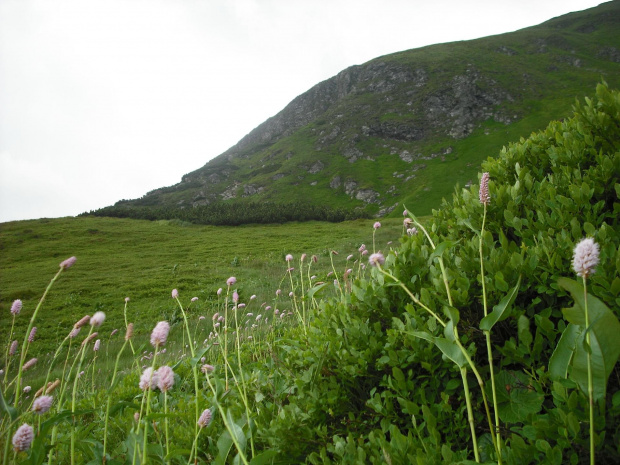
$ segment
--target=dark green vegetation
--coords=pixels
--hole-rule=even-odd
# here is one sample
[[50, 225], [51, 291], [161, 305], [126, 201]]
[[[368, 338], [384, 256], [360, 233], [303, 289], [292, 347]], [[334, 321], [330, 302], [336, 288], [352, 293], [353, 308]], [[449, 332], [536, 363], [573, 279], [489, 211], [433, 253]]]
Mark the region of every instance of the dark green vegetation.
[[[319, 261], [339, 260], [334, 271], [341, 287], [301, 287], [302, 279], [282, 273], [284, 253], [319, 250], [326, 240], [353, 250], [358, 241], [345, 242], [353, 227], [327, 224], [324, 238], [307, 237], [312, 229], [305, 225], [234, 228], [247, 233], [246, 241], [273, 242], [271, 247], [261, 251], [251, 242], [242, 254], [224, 234], [231, 229], [92, 218], [51, 221], [68, 229], [81, 224], [114, 236], [96, 258], [85, 256], [63, 275], [53, 293], [65, 299], [74, 289], [108, 296], [115, 304], [127, 294], [137, 294], [130, 318], [138, 317], [143, 329], [151, 327], [164, 315], [174, 323], [174, 303], [159, 293], [165, 285], [149, 283], [149, 272], [182, 273], [173, 283], [187, 307], [190, 296], [212, 285], [205, 298], [232, 273], [240, 279], [235, 286], [246, 303], [256, 287], [251, 280], [269, 278], [269, 269], [251, 266], [246, 276], [211, 262], [207, 252], [227, 257], [276, 258], [281, 264], [270, 287], [292, 292], [294, 298], [280, 308], [305, 309], [298, 325], [274, 318], [249, 340], [246, 330], [238, 351], [229, 343], [230, 370], [223, 368], [227, 356], [223, 345], [206, 344], [195, 358], [163, 356], [178, 376], [168, 396], [169, 416], [162, 416], [165, 397], [157, 391], [150, 396], [153, 414], [140, 424], [149, 429], [147, 440], [151, 463], [165, 463], [163, 421], [170, 418], [173, 449], [166, 460], [172, 463], [187, 463], [195, 429], [194, 405], [213, 408], [214, 423], [198, 433], [198, 462], [261, 464], [473, 463], [472, 438], [469, 427], [454, 341], [428, 313], [433, 312], [458, 331], [465, 351], [486, 384], [481, 390], [470, 372], [464, 379], [469, 383], [480, 463], [498, 463], [482, 400], [484, 392], [490, 399], [489, 374], [483, 329], [483, 297], [479, 235], [483, 237], [484, 292], [492, 308], [516, 291], [491, 332], [503, 464], [587, 464], [590, 450], [588, 394], [583, 392], [584, 333], [582, 292], [571, 268], [572, 248], [586, 235], [600, 244], [600, 263], [588, 281], [588, 300], [592, 315], [590, 356], [595, 363], [594, 441], [597, 464], [614, 464], [620, 462], [620, 369], [618, 365], [620, 316], [620, 93], [599, 84], [594, 97], [575, 107], [574, 115], [503, 149], [498, 157], [485, 160], [481, 170], [490, 174], [490, 198], [484, 231], [477, 184], [460, 190], [425, 222], [430, 235], [403, 236], [386, 257], [385, 266], [344, 273], [349, 263], [325, 250]], [[115, 388], [90, 391], [93, 384], [83, 379], [75, 416], [83, 420], [71, 425], [68, 414], [50, 413], [42, 428], [61, 422], [54, 454], [67, 459], [70, 433], [83, 441], [77, 452], [78, 463], [100, 462], [104, 427], [102, 402], [110, 392], [115, 406], [109, 437], [110, 464], [131, 463], [133, 447], [143, 441], [133, 417], [145, 395], [137, 386], [139, 369], [127, 363]], [[11, 298], [19, 298], [18, 290], [32, 289], [31, 303], [62, 260], [80, 249], [62, 237], [47, 238], [49, 259], [28, 255], [42, 246], [24, 234], [45, 236], [45, 223], [25, 234], [19, 223], [9, 223], [2, 227], [2, 270], [17, 275], [9, 296], [2, 278], [3, 325]], [[147, 229], [155, 241], [154, 227], [162, 226], [161, 238], [180, 247], [158, 251], [141, 237], [130, 237], [105, 224]], [[31, 451], [17, 454], [18, 462], [41, 463], [50, 434], [37, 434]], [[63, 324], [62, 335], [85, 310], [92, 311], [93, 300], [83, 300], [81, 308], [69, 301], [60, 304], [69, 319]], [[217, 369], [193, 383], [193, 369], [201, 354]], [[39, 318], [50, 328], [61, 316], [50, 298]], [[149, 252], [129, 257], [122, 254], [123, 241], [139, 242]], [[96, 231], [82, 233], [82, 251], [96, 243]], [[5, 426], [11, 410], [4, 407], [1, 442], [11, 437]], [[103, 263], [112, 263], [100, 283], [94, 284]], [[135, 339], [136, 346], [150, 350], [144, 333]], [[278, 230], [288, 235], [284, 251], [276, 239]], [[222, 311], [221, 302], [212, 302], [205, 312]], [[213, 231], [210, 237], [197, 238], [196, 231]], [[181, 340], [182, 323], [171, 328]], [[203, 261], [194, 248], [203, 243]], [[387, 253], [384, 236], [376, 242]], [[192, 327], [198, 327], [197, 313], [192, 314]], [[19, 422], [30, 420], [34, 414], [25, 413]], [[21, 236], [20, 252], [13, 251]]]
[[[347, 69], [296, 98], [278, 114], [255, 129], [233, 147], [197, 170], [184, 176], [180, 184], [155, 190], [139, 199], [119, 201], [114, 208], [100, 210], [99, 214], [143, 217], [145, 208], [166, 208], [158, 217], [181, 217], [204, 223], [204, 210], [191, 207], [217, 204], [225, 211], [231, 203], [252, 201], [286, 205], [275, 210], [270, 217], [278, 217], [278, 211], [286, 212], [291, 202], [308, 202], [326, 208], [383, 215], [400, 202], [414, 206], [420, 215], [428, 214], [452, 193], [455, 185], [465, 186], [476, 181], [480, 164], [488, 155], [496, 153], [509, 141], [517, 140], [545, 127], [549, 120], [565, 117], [576, 99], [587, 95], [602, 78], [613, 88], [620, 86], [620, 2], [613, 1], [582, 12], [572, 13], [520, 31], [469, 41], [436, 45], [387, 55]], [[221, 217], [238, 221], [238, 216], [230, 212]], [[313, 218], [329, 220], [328, 216]]]

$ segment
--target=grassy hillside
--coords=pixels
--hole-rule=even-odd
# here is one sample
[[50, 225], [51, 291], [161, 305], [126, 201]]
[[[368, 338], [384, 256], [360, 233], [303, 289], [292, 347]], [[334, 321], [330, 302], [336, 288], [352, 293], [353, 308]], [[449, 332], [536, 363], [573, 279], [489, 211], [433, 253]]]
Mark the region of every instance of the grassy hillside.
[[[286, 273], [285, 255], [292, 252], [298, 260], [300, 254], [317, 255], [318, 261], [314, 267], [318, 280], [324, 280], [331, 268], [329, 251], [334, 250], [341, 252], [334, 260], [339, 271], [346, 266], [346, 256], [355, 252], [361, 243], [372, 243], [372, 220], [361, 220], [336, 224], [315, 222], [278, 225], [225, 227], [198, 226], [172, 221], [142, 221], [126, 219], [84, 217], [80, 218], [48, 219], [4, 223], [0, 225], [0, 326], [9, 329], [11, 320], [10, 307], [14, 299], [22, 299], [26, 317], [16, 320], [17, 330], [24, 330], [27, 320], [61, 261], [71, 256], [77, 256], [77, 264], [62, 277], [46, 300], [39, 321], [38, 344], [33, 347], [33, 356], [46, 354], [64, 334], [64, 328], [70, 326], [83, 315], [102, 310], [107, 313], [110, 325], [115, 328], [124, 325], [122, 312], [125, 297], [131, 297], [131, 314], [139, 316], [135, 321], [137, 333], [150, 330], [153, 319], [165, 319], [174, 312], [175, 303], [168, 299], [171, 289], [176, 288], [184, 295], [200, 297], [191, 312], [199, 313], [217, 301], [216, 290], [224, 285], [230, 275], [239, 279], [239, 291], [246, 295], [255, 294], [260, 302], [273, 302], [276, 288]], [[390, 250], [387, 241], [396, 241], [402, 231], [401, 221], [391, 220], [377, 231], [377, 242], [382, 250]]]
[[[506, 144], [544, 128], [548, 121], [568, 117], [575, 100], [587, 95], [603, 79], [613, 88], [620, 86], [620, 2], [613, 1], [582, 12], [572, 13], [523, 30], [475, 40], [435, 45], [382, 56], [362, 65], [349, 68], [298, 97], [278, 114], [255, 129], [230, 149], [201, 168], [184, 176], [180, 184], [155, 190], [140, 199], [119, 202], [116, 207], [126, 209], [138, 206], [190, 209], [195, 206], [252, 201], [281, 203], [300, 202], [385, 216], [399, 202], [415, 204], [421, 214], [428, 214], [450, 195], [457, 184], [462, 187], [475, 181], [481, 161], [498, 153]], [[98, 213], [116, 215], [116, 211], [104, 209]]]

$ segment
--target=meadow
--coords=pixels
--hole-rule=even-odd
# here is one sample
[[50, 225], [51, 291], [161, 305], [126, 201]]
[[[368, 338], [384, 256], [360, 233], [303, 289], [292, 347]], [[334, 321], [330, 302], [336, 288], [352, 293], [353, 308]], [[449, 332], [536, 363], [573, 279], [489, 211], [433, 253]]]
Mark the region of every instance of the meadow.
[[595, 96], [575, 106], [574, 115], [508, 147], [482, 164], [478, 183], [456, 193], [428, 218], [415, 217], [415, 205], [403, 205], [400, 219], [229, 227], [197, 226], [173, 220], [156, 222], [88, 217], [8, 223], [0, 227], [1, 319], [5, 344], [0, 393], [0, 450], [4, 463], [136, 464], [155, 463], [279, 464], [450, 463], [544, 464], [618, 463], [620, 456], [620, 320], [620, 93], [600, 84]]

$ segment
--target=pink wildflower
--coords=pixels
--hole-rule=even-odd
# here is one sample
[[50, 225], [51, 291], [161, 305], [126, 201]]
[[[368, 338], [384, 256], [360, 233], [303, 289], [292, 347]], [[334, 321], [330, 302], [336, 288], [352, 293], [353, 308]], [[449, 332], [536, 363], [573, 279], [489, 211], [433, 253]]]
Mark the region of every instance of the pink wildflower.
[[202, 428], [209, 426], [212, 420], [212, 413], [210, 409], [205, 409], [200, 416], [198, 421], [198, 425]]
[[365, 249], [366, 251], [366, 247], [365, 244], [361, 244], [361, 245], [358, 250], [361, 254]]
[[30, 392], [32, 388], [28, 385], [23, 388], [23, 392], [26, 393], [26, 394]]
[[377, 222], [374, 223], [373, 228], [376, 230], [380, 228], [381, 227], [381, 223], [377, 221]]
[[373, 266], [377, 266], [382, 265], [385, 263], [385, 259], [383, 255], [380, 253], [375, 253], [370, 255], [369, 259], [369, 263]]
[[177, 289], [173, 289], [171, 294], [172, 296], [172, 298], [178, 298], [179, 294]]
[[199, 300], [198, 297], [192, 297], [191, 302], [195, 302]]
[[172, 369], [168, 366], [161, 366], [157, 371], [157, 385], [162, 392], [165, 392], [172, 388], [174, 384], [174, 373]]
[[285, 258], [285, 259], [287, 262], [291, 262], [293, 259], [293, 255], [291, 254], [287, 254]]
[[53, 397], [45, 395], [40, 397], [39, 397], [34, 401], [32, 409], [34, 413], [42, 414], [47, 412], [51, 408]]
[[77, 257], [73, 256], [69, 258], [60, 263], [60, 268], [65, 269], [67, 269], [74, 265], [75, 261], [76, 263], [76, 258]]
[[73, 339], [74, 338], [78, 335], [81, 329], [80, 327], [74, 327], [69, 334], [69, 338]]
[[281, 289], [277, 289], [276, 292], [276, 296], [280, 296], [282, 292]]
[[256, 299], [256, 295], [252, 295], [250, 298], [250, 300], [252, 300]]
[[163, 321], [159, 321], [155, 327], [152, 332], [150, 341], [153, 346], [157, 348], [157, 347], [166, 343], [167, 338], [170, 328], [169, 322]]
[[230, 277], [227, 279], [227, 283], [228, 287], [232, 286], [232, 285], [236, 284], [237, 281], [235, 277], [233, 276], [234, 277]]
[[139, 384], [140, 389], [145, 391], [150, 388], [153, 389], [157, 387], [158, 381], [157, 371], [153, 371], [152, 367], [147, 367], [143, 372], [140, 379]]
[[347, 256], [346, 260], [349, 261], [353, 259], [353, 255], [351, 254]]
[[115, 329], [111, 332], [110, 337], [111, 337], [115, 335], [117, 332], [118, 334], [118, 329]]
[[129, 297], [125, 297], [125, 301], [127, 304], [130, 300], [130, 298]]
[[89, 322], [91, 317], [88, 315], [83, 316], [79, 321], [75, 323], [74, 328], [80, 329], [78, 328], [80, 328]]
[[219, 297], [222, 293], [222, 288], [219, 288], [217, 292], [217, 294]]
[[98, 352], [100, 348], [101, 340], [99, 339], [98, 338], [95, 342], [93, 349], [93, 351]]
[[37, 327], [33, 327], [28, 337], [28, 342], [30, 343], [34, 342], [35, 336], [37, 331]]
[[133, 335], [133, 323], [129, 323], [127, 326], [126, 332], [125, 339], [127, 342]]
[[13, 449], [18, 452], [28, 450], [34, 438], [34, 431], [32, 427], [24, 422], [17, 430], [12, 439]]
[[20, 299], [16, 299], [12, 304], [10, 312], [14, 315], [18, 315], [20, 312], [22, 308], [23, 304], [21, 300]]
[[9, 355], [12, 356], [15, 354], [18, 346], [18, 341], [16, 340], [14, 340], [11, 344], [9, 351]]
[[28, 361], [29, 362], [24, 363], [23, 368], [22, 366], [22, 371], [25, 371], [29, 369], [36, 364], [36, 363], [38, 359], [37, 358], [33, 358]]
[[599, 262], [599, 245], [590, 238], [585, 238], [578, 243], [575, 248], [573, 254], [572, 267], [578, 276], [585, 278], [595, 273], [595, 268]]
[[209, 373], [213, 372], [215, 370], [214, 366], [208, 364], [204, 364], [201, 368], [201, 371], [206, 374]]
[[489, 182], [489, 173], [485, 172], [482, 176], [480, 183], [479, 194], [479, 199], [482, 204], [488, 205], [490, 201], [489, 188], [488, 184]]
[[237, 292], [235, 290], [233, 293], [232, 299], [234, 303], [238, 303], [239, 299], [239, 296]]
[[306, 260], [307, 256], [306, 252], [305, 254], [304, 252], [301, 256], [301, 257], [300, 261], [303, 262]]
[[101, 311], [97, 311], [90, 319], [90, 325], [94, 327], [99, 327], [104, 321], [106, 317], [105, 313]]

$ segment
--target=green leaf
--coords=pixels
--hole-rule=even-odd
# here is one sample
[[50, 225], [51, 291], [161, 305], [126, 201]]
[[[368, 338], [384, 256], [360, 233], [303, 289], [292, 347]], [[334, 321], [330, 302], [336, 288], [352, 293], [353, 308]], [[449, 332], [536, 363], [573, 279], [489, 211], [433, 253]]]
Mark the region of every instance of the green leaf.
[[[307, 294], [309, 299], [312, 299], [317, 292], [318, 292], [328, 284], [326, 283], [322, 283], [308, 290]], [[363, 300], [363, 297], [362, 299], [359, 300]]]
[[441, 350], [444, 355], [455, 363], [460, 368], [467, 365], [467, 361], [459, 346], [454, 342], [444, 338], [434, 337], [425, 332], [405, 332], [406, 334], [426, 340], [432, 343]]
[[495, 376], [497, 391], [498, 413], [502, 421], [508, 423], [516, 423], [526, 421], [529, 415], [537, 413], [541, 410], [544, 396], [535, 391], [533, 387], [530, 385], [531, 381], [529, 377], [523, 373], [512, 371], [502, 371]]
[[549, 361], [549, 365], [548, 369], [550, 377], [553, 380], [567, 378], [568, 374], [568, 369], [572, 361], [574, 353], [576, 348], [577, 342], [581, 335], [582, 331], [578, 325], [569, 324], [565, 329]]
[[490, 331], [497, 322], [506, 319], [510, 314], [511, 307], [518, 293], [521, 282], [521, 276], [520, 276], [516, 285], [497, 305], [493, 307], [493, 311], [481, 320], [480, 325], [480, 329], [483, 331]]
[[13, 407], [7, 404], [1, 389], [0, 390], [0, 409], [11, 417], [11, 421], [13, 421], [17, 418], [18, 414], [17, 410]]
[[429, 265], [435, 259], [433, 258], [442, 257], [444, 252], [449, 249], [455, 246], [459, 241], [446, 241], [441, 243], [436, 246], [433, 252], [429, 257], [428, 261]]
[[[591, 367], [594, 384], [593, 397], [597, 400], [605, 397], [607, 381], [620, 355], [620, 323], [617, 318], [603, 302], [591, 295], [587, 295], [588, 314], [590, 326], [585, 329], [585, 306], [586, 300], [582, 284], [567, 278], [560, 278], [557, 283], [570, 293], [575, 302], [574, 307], [562, 310], [565, 318], [572, 324], [577, 325], [582, 329], [581, 333], [575, 342], [571, 363], [570, 378], [576, 382], [584, 393], [588, 393], [587, 370], [588, 352], [590, 352]], [[586, 334], [590, 339], [589, 350], [585, 349]]]
[[274, 450], [269, 449], [257, 455], [250, 461], [250, 465], [264, 465], [273, 463], [273, 459], [279, 454]]

